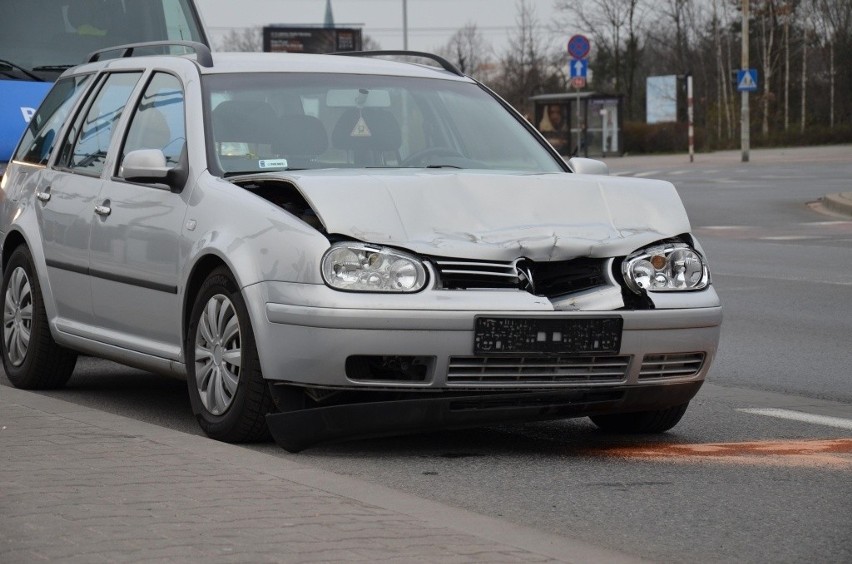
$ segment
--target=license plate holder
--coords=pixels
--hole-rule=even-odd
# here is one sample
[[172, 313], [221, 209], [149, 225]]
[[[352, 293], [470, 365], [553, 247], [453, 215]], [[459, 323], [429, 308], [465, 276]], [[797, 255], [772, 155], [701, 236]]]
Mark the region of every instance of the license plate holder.
[[474, 353], [478, 355], [524, 353], [553, 354], [617, 354], [620, 349], [623, 325], [623, 319], [619, 317], [559, 318], [475, 317]]

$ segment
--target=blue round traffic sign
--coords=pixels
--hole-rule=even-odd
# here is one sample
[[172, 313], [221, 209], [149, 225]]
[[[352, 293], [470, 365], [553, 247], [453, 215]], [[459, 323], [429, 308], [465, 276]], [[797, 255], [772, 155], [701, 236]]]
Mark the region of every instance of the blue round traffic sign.
[[575, 59], [581, 59], [586, 58], [590, 50], [590, 41], [586, 36], [577, 34], [572, 36], [569, 40], [567, 45], [567, 49], [570, 56]]

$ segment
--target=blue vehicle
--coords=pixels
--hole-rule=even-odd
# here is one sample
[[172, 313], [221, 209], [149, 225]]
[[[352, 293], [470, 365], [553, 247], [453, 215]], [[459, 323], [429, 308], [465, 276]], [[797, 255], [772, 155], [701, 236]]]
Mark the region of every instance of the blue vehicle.
[[0, 175], [1, 177], [22, 134], [55, 80], [65, 70], [86, 61], [88, 53], [116, 45], [163, 40], [184, 40], [209, 44], [193, 0], [3, 0], [0, 22]]

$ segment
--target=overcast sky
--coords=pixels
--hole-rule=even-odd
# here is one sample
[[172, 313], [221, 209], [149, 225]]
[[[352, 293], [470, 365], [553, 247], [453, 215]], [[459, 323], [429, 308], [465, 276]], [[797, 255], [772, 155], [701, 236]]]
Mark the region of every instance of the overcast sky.
[[[409, 49], [432, 51], [445, 44], [454, 32], [469, 22], [474, 22], [485, 38], [499, 54], [508, 46], [508, 36], [516, 26], [516, 0], [408, 0], [408, 29]], [[231, 29], [272, 24], [322, 24], [327, 0], [196, 0], [208, 29], [214, 41]], [[401, 49], [403, 45], [403, 0], [332, 0], [333, 13], [336, 25], [362, 24], [364, 33], [378, 41], [383, 49]], [[553, 18], [553, 0], [532, 0], [540, 25], [547, 27]], [[565, 41], [573, 31], [568, 29], [565, 34]]]

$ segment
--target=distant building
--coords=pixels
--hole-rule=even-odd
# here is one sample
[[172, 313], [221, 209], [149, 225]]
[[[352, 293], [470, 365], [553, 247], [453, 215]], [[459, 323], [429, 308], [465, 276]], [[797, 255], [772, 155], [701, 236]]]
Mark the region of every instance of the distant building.
[[324, 24], [306, 25], [276, 24], [263, 27], [263, 52], [319, 53], [325, 53], [345, 51], [362, 51], [362, 31], [360, 25], [350, 25], [339, 27], [335, 25], [334, 20], [331, 0], [326, 0]]

